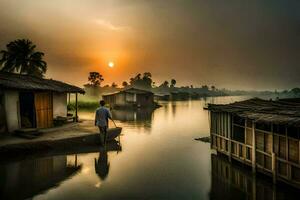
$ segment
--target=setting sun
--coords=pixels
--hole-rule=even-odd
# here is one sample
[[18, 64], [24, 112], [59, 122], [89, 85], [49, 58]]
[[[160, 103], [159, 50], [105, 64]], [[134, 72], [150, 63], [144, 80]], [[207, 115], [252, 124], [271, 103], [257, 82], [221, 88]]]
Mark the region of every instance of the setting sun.
[[114, 67], [114, 63], [113, 62], [109, 62], [108, 65], [111, 69], [112, 68]]

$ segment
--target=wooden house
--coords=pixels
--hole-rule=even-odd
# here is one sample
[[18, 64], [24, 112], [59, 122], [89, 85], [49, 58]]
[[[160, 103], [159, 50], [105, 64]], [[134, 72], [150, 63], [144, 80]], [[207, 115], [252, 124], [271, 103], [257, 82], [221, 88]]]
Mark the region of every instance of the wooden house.
[[154, 100], [157, 101], [166, 101], [170, 100], [170, 98], [171, 94], [168, 92], [157, 92], [159, 93], [155, 93], [154, 96]]
[[109, 104], [111, 108], [150, 108], [155, 107], [154, 96], [152, 92], [135, 88], [128, 88], [121, 91], [110, 94], [107, 94], [102, 96], [104, 101], [108, 104]]
[[228, 156], [229, 160], [234, 159], [247, 165], [252, 167], [254, 173], [257, 171], [272, 176], [274, 182], [279, 180], [295, 186], [300, 187], [300, 121], [300, 99], [285, 99], [273, 101], [264, 100], [255, 98], [248, 100], [225, 105], [208, 104], [208, 109], [210, 112], [210, 125], [211, 147], [220, 153]]
[[[12, 132], [21, 128], [48, 128], [53, 126], [53, 119], [57, 117], [67, 117], [67, 94], [76, 93], [76, 106], [77, 104], [77, 94], [79, 93], [83, 94], [84, 90], [75, 86], [64, 83], [56, 80], [39, 78], [28, 75], [24, 75], [0, 72], [0, 132]], [[77, 105], [76, 107], [76, 120], [77, 118]]]

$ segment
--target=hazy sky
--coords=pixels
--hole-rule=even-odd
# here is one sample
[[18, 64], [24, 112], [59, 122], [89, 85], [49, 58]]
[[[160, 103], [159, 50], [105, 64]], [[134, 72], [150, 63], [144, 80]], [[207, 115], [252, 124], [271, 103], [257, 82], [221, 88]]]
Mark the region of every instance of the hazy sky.
[[[106, 83], [116, 82], [121, 83], [139, 72], [151, 71], [156, 82], [160, 83], [166, 79], [176, 78], [179, 85], [192, 85], [213, 84], [220, 88], [247, 89], [280, 89], [300, 86], [300, 0], [292, 0], [197, 0], [63, 0], [0, 0], [0, 46], [2, 50], [9, 41], [19, 38], [28, 38], [38, 45], [38, 50], [45, 52], [48, 65], [47, 77], [61, 80], [79, 85], [86, 83], [89, 71], [98, 71], [104, 75]], [[115, 62], [115, 67], [110, 69], [107, 65], [109, 61]]]

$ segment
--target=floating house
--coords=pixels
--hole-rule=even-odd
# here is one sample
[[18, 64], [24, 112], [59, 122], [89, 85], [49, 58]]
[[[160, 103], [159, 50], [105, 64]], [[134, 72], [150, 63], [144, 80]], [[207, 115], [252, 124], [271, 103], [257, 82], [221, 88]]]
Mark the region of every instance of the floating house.
[[225, 105], [208, 104], [208, 109], [210, 112], [210, 125], [211, 147], [219, 153], [228, 156], [229, 160], [233, 159], [251, 167], [254, 173], [257, 171], [272, 176], [274, 183], [279, 180], [295, 186], [300, 187], [300, 121], [300, 99], [285, 99], [273, 101], [264, 100], [255, 98], [248, 100]]
[[11, 132], [23, 128], [48, 128], [53, 126], [53, 119], [60, 117], [67, 117], [67, 95], [73, 93], [76, 95], [76, 105], [75, 120], [77, 120], [77, 93], [84, 94], [84, 90], [78, 87], [54, 80], [50, 79], [45, 79], [32, 76], [0, 72], [0, 79], [0, 132]]
[[109, 104], [111, 108], [152, 108], [156, 106], [156, 105], [154, 101], [154, 95], [152, 92], [135, 88], [129, 88], [121, 91], [110, 94], [107, 94], [102, 96], [104, 101], [108, 104]]

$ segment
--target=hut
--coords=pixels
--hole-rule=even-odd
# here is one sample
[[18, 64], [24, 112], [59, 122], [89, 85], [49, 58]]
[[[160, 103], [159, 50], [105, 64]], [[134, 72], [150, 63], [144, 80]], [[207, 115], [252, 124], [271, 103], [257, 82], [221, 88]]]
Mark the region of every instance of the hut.
[[150, 108], [155, 107], [154, 96], [152, 92], [135, 88], [126, 88], [126, 89], [111, 94], [107, 94], [102, 96], [104, 101], [109, 104], [111, 108]]
[[53, 119], [60, 117], [67, 117], [67, 95], [73, 93], [75, 94], [76, 100], [76, 105], [75, 120], [77, 120], [77, 99], [78, 93], [84, 94], [84, 90], [75, 86], [51, 79], [45, 79], [32, 76], [0, 72], [0, 79], [0, 131], [5, 132], [11, 132], [23, 128], [48, 128], [53, 126]]
[[159, 93], [155, 93], [154, 96], [154, 100], [157, 101], [166, 101], [170, 100], [170, 98], [171, 94], [168, 92], [157, 92]]
[[209, 104], [208, 109], [210, 112], [210, 125], [211, 147], [220, 153], [228, 156], [229, 160], [234, 159], [251, 167], [254, 172], [258, 171], [273, 177], [274, 183], [279, 180], [300, 188], [300, 156], [299, 152], [300, 148], [300, 99], [286, 99], [271, 101], [255, 98], [226, 105], [221, 105]]

